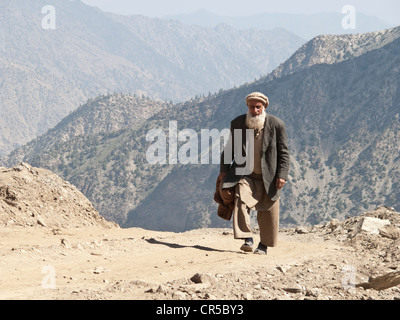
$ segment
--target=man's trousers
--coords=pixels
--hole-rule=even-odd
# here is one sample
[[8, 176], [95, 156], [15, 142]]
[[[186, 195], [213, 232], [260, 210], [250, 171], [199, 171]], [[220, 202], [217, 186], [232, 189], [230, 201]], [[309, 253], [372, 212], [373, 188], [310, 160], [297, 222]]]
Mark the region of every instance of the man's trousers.
[[[251, 209], [257, 210], [257, 219], [260, 232], [260, 242], [267, 247], [273, 247], [277, 246], [279, 227], [279, 200], [272, 202], [264, 192], [263, 197], [263, 205], [260, 211], [256, 204], [255, 208], [249, 208], [247, 204], [243, 202], [242, 198], [246, 199], [252, 190], [249, 188], [253, 181], [246, 179], [246, 181], [241, 181], [240, 185], [237, 188], [233, 216], [233, 223], [234, 239], [243, 239], [252, 237], [252, 234], [250, 222], [250, 213]], [[252, 195], [254, 195], [253, 191]]]

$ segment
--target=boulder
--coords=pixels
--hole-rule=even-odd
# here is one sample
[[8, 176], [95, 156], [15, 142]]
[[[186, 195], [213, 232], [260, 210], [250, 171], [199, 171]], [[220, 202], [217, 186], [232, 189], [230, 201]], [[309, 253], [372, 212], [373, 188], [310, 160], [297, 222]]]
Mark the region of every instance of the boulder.
[[214, 284], [218, 281], [217, 280], [213, 275], [208, 274], [196, 273], [190, 280], [195, 283], [197, 284], [206, 283]]
[[379, 229], [391, 224], [389, 220], [383, 220], [378, 218], [368, 217], [363, 217], [360, 221], [356, 229], [356, 233], [362, 232], [363, 231], [367, 232], [371, 234], [379, 234]]
[[373, 278], [370, 278], [368, 282], [366, 283], [362, 283], [355, 286], [357, 287], [362, 287], [365, 289], [372, 289], [377, 290], [379, 291], [384, 290], [400, 285], [400, 271], [396, 271], [396, 272], [387, 273], [387, 274]]
[[396, 240], [400, 238], [400, 229], [394, 226], [390, 225], [379, 229], [379, 234], [383, 237], [390, 238], [388, 239]]

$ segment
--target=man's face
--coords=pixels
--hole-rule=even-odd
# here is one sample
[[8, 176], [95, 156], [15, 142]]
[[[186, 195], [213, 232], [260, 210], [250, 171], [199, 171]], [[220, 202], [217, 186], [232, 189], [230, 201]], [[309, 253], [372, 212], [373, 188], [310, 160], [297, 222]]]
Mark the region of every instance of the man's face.
[[251, 115], [254, 117], [261, 115], [265, 110], [265, 107], [262, 102], [255, 100], [249, 100], [247, 104], [248, 107]]

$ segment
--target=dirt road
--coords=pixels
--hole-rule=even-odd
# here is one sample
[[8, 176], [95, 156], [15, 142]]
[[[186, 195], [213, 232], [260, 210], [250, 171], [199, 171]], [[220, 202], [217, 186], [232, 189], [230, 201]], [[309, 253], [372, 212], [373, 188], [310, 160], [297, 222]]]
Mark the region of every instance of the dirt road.
[[[242, 253], [239, 249], [241, 242], [234, 239], [230, 230], [216, 229], [202, 229], [179, 234], [133, 229], [78, 228], [74, 229], [19, 228], [13, 227], [0, 230], [0, 299], [131, 299], [135, 300], [162, 299], [294, 299], [303, 298], [324, 299], [373, 297], [379, 299], [379, 293], [367, 290], [342, 287], [348, 277], [344, 268], [348, 266], [359, 267], [360, 263], [352, 248], [327, 241], [316, 235], [307, 236], [282, 232], [279, 247], [270, 249], [267, 256]], [[191, 279], [197, 273], [205, 275], [200, 283], [195, 284]], [[393, 288], [390, 296], [400, 296], [399, 288]]]

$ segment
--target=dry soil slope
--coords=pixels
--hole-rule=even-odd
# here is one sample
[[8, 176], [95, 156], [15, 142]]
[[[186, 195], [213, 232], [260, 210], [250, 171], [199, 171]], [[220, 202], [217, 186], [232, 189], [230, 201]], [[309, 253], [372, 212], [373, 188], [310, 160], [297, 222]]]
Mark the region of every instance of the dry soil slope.
[[21, 164], [9, 169], [0, 167], [0, 224], [4, 226], [20, 226], [24, 227], [39, 226], [57, 228], [85, 227], [87, 226], [116, 227], [115, 224], [107, 221], [100, 215], [89, 200], [75, 187], [48, 170], [38, 168], [34, 168], [25, 163]]

